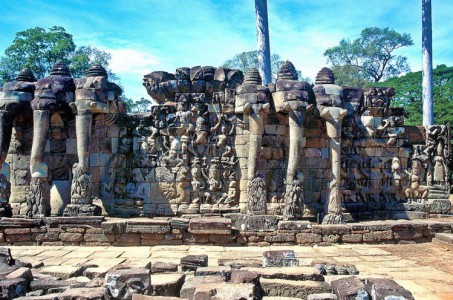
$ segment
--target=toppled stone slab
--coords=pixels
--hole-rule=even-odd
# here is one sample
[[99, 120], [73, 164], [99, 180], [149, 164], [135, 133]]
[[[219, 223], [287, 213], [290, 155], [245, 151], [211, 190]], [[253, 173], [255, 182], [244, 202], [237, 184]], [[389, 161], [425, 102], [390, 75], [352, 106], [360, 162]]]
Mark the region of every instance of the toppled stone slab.
[[37, 280], [36, 279], [30, 283], [30, 290], [33, 291], [44, 291], [47, 295], [47, 293], [51, 293], [52, 291], [56, 292], [60, 292], [65, 290], [69, 288], [78, 288], [85, 287], [86, 283], [69, 279], [69, 280], [42, 279]]
[[182, 285], [183, 285], [185, 276], [184, 274], [161, 274], [153, 276], [152, 283], [152, 287], [153, 295], [160, 296], [172, 296], [179, 297]]
[[180, 297], [182, 298], [186, 298], [190, 300], [194, 300], [194, 294], [196, 289], [199, 285], [211, 283], [220, 283], [224, 282], [224, 278], [221, 276], [201, 276], [197, 277], [186, 277], [186, 279], [181, 289], [180, 293]]
[[159, 273], [164, 273], [177, 272], [178, 270], [178, 265], [172, 263], [162, 262], [156, 262], [151, 264], [151, 272], [152, 274]]
[[435, 238], [439, 240], [448, 244], [453, 244], [453, 234], [445, 233], [435, 233]]
[[384, 278], [368, 278], [364, 280], [366, 289], [370, 295], [372, 300], [388, 299], [397, 300], [415, 300], [411, 292], [405, 289], [400, 285], [393, 280]]
[[369, 299], [367, 291], [365, 286], [359, 278], [355, 276], [343, 278], [337, 280], [333, 280], [331, 283], [334, 292], [338, 299], [339, 300], [349, 300], [356, 299], [367, 300]]
[[230, 267], [222, 266], [214, 266], [210, 267], [200, 267], [196, 269], [196, 271], [195, 275], [198, 276], [210, 276], [208, 275], [220, 276], [224, 277], [227, 282], [230, 279], [231, 275], [231, 269]]
[[[164, 296], [149, 296], [137, 294], [135, 294], [132, 296], [132, 300], [182, 300], [182, 299], [178, 297]], [[185, 299], [184, 297], [183, 299]]]
[[309, 294], [322, 293], [330, 293], [332, 290], [329, 284], [325, 282], [315, 281], [298, 281], [279, 279], [274, 279], [260, 278], [260, 284], [265, 296], [273, 296], [294, 297], [299, 298], [306, 299]]
[[217, 283], [203, 284], [197, 287], [194, 294], [194, 299], [199, 300], [208, 300], [212, 299], [225, 300], [232, 299], [253, 300], [255, 293], [255, 284], [240, 284], [228, 283], [224, 282], [222, 283]]
[[139, 294], [150, 295], [152, 289], [151, 285], [150, 270], [143, 268], [139, 268], [137, 269], [119, 269], [112, 270], [107, 273], [105, 277], [105, 297], [108, 299], [123, 300], [127, 300], [131, 299], [133, 294]]
[[305, 280], [320, 281], [324, 281], [324, 277], [319, 270], [311, 267], [296, 267], [288, 268], [271, 267], [267, 268], [251, 268], [243, 269], [251, 272], [259, 274], [263, 278], [275, 279], [298, 280]]
[[234, 283], [251, 283], [255, 284], [255, 285], [259, 283], [260, 274], [259, 273], [247, 270], [233, 270], [231, 274], [231, 282]]
[[331, 293], [316, 293], [318, 294], [314, 294], [308, 295], [307, 300], [337, 300], [337, 296], [335, 294]]
[[6, 274], [6, 279], [11, 279], [22, 278], [26, 280], [29, 284], [33, 279], [33, 275], [30, 269], [31, 268], [21, 267], [12, 272], [7, 275]]
[[231, 219], [216, 217], [218, 218], [208, 218], [203, 217], [199, 218], [195, 218], [190, 220], [189, 227], [189, 232], [195, 234], [230, 234], [232, 225]]
[[245, 267], [262, 267], [262, 259], [244, 258], [237, 259], [231, 258], [227, 258], [223, 259], [221, 258], [219, 259], [218, 260], [218, 265], [221, 266], [229, 266], [233, 269], [239, 269]]
[[79, 299], [82, 298], [86, 300], [99, 300], [104, 299], [104, 288], [100, 287], [96, 287], [98, 288], [75, 288], [69, 289], [65, 291], [58, 296], [58, 299], [65, 300]]
[[14, 299], [18, 297], [25, 296], [26, 291], [28, 283], [26, 279], [20, 278], [16, 278], [14, 279], [4, 279], [0, 280], [0, 299]]
[[263, 267], [296, 267], [300, 264], [298, 260], [295, 256], [295, 254], [293, 250], [277, 250], [275, 251], [265, 251], [263, 254]]
[[184, 270], [195, 270], [199, 267], [204, 267], [208, 266], [208, 256], [206, 255], [189, 255], [182, 258], [181, 257], [180, 265], [183, 271]]
[[170, 221], [165, 219], [150, 219], [146, 220], [127, 220], [126, 233], [160, 233], [162, 234], [171, 232]]
[[40, 273], [45, 274], [51, 275], [51, 276], [63, 279], [65, 279], [82, 275], [83, 271], [84, 271], [84, 267], [76, 266], [71, 266], [64, 265], [60, 266], [44, 266], [44, 267], [40, 269]]

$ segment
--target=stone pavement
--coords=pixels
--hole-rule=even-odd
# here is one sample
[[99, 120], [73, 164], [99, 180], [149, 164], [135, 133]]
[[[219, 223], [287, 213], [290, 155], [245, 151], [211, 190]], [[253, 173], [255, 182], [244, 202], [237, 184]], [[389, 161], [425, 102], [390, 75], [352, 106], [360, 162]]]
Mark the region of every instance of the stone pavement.
[[[359, 278], [372, 277], [382, 277], [391, 278], [413, 293], [415, 299], [453, 299], [453, 252], [432, 243], [416, 244], [358, 245], [353, 244], [318, 247], [304, 246], [235, 247], [183, 245], [179, 246], [127, 247], [38, 246], [9, 246], [14, 257], [31, 263], [36, 266], [42, 263], [41, 269], [51, 272], [70, 273], [74, 266], [87, 265], [98, 265], [87, 270], [94, 273], [102, 273], [119, 264], [127, 262], [138, 267], [144, 267], [150, 263], [161, 262], [179, 263], [180, 259], [189, 254], [207, 254], [209, 258], [209, 266], [218, 266], [218, 259], [232, 258], [261, 259], [264, 251], [285, 249], [294, 250], [301, 266], [308, 265], [314, 260], [324, 260], [340, 263], [355, 265], [360, 272]], [[326, 276], [327, 282], [340, 276]], [[51, 266], [61, 266], [56, 268]]]

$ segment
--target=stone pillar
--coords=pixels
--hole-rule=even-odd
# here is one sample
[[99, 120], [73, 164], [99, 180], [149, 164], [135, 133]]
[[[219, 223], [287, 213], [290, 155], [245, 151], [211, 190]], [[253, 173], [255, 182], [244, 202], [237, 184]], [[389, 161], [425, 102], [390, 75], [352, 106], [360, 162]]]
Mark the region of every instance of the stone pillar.
[[15, 116], [29, 112], [30, 112], [30, 102], [33, 98], [33, 94], [35, 87], [33, 83], [35, 80], [33, 73], [28, 68], [24, 68], [19, 74], [14, 82], [5, 83], [3, 87], [3, 91], [0, 92], [0, 147], [0, 217], [12, 217], [12, 211], [9, 203], [9, 199], [11, 194], [11, 188], [10, 177], [11, 169], [8, 163], [5, 162], [10, 145], [11, 140], [13, 123]]
[[326, 120], [327, 132], [329, 139], [329, 156], [331, 160], [331, 180], [329, 184], [329, 199], [326, 206], [324, 219], [323, 220], [323, 224], [337, 224], [344, 223], [342, 214], [341, 203], [341, 199], [339, 191], [341, 167], [341, 125], [343, 117], [347, 114], [347, 110], [337, 107], [325, 107], [321, 113], [321, 117]]
[[431, 4], [431, 0], [422, 0], [422, 86], [423, 94], [422, 92], [423, 104], [423, 126], [434, 125], [433, 99], [432, 60], [432, 27]]
[[31, 103], [33, 111], [33, 140], [30, 161], [31, 180], [30, 189], [27, 200], [27, 210], [26, 215], [30, 218], [38, 218], [50, 215], [50, 186], [48, 180], [48, 166], [43, 160], [50, 124], [51, 114], [69, 111], [68, 103], [74, 102], [74, 82], [70, 74], [69, 69], [63, 62], [59, 61], [53, 66], [49, 77], [39, 79], [36, 85], [35, 97]]
[[110, 106], [108, 102], [108, 84], [106, 71], [102, 66], [96, 65], [92, 65], [87, 73], [87, 78], [81, 78], [76, 80], [75, 102], [71, 104], [71, 107], [76, 114], [76, 129], [77, 145], [78, 163], [74, 164], [73, 169], [73, 177], [71, 189], [71, 203], [64, 209], [63, 216], [95, 216], [101, 214], [101, 208], [93, 204], [91, 185], [91, 181], [90, 164], [89, 160], [90, 154], [89, 150], [91, 135], [92, 119], [94, 113], [111, 113]]
[[344, 223], [342, 212], [340, 192], [341, 154], [341, 129], [342, 119], [348, 114], [347, 110], [343, 108], [343, 88], [334, 84], [335, 78], [333, 72], [327, 68], [322, 68], [317, 76], [313, 90], [315, 95], [318, 108], [321, 117], [326, 120], [327, 134], [329, 138], [329, 156], [331, 160], [331, 180], [329, 184], [329, 196], [325, 204], [325, 215], [323, 220], [323, 224], [339, 224]]

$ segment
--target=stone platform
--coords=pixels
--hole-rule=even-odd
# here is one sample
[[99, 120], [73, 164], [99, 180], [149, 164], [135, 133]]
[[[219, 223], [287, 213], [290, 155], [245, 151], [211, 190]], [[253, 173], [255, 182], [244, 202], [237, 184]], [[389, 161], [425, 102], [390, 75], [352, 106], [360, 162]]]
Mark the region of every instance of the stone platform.
[[[323, 281], [316, 280], [320, 275], [314, 276], [305, 272], [320, 262], [336, 265], [354, 265], [360, 273], [356, 277], [360, 279], [371, 278], [385, 278], [392, 279], [401, 286], [410, 291], [415, 299], [434, 300], [453, 298], [453, 268], [451, 264], [453, 253], [431, 243], [417, 244], [377, 245], [350, 244], [320, 247], [314, 246], [278, 246], [256, 247], [209, 246], [197, 245], [125, 247], [99, 246], [88, 247], [70, 246], [10, 246], [13, 257], [31, 265], [31, 270], [37, 282], [33, 284], [34, 289], [39, 287], [48, 290], [43, 284], [46, 278], [60, 278], [73, 286], [72, 290], [76, 292], [83, 288], [85, 295], [89, 297], [88, 291], [103, 293], [105, 276], [110, 270], [126, 268], [147, 269], [151, 274], [151, 284], [156, 295], [163, 295], [158, 291], [167, 290], [166, 297], [180, 293], [175, 288], [181, 288], [181, 279], [187, 283], [194, 275], [183, 271], [177, 266], [183, 257], [190, 255], [204, 255], [208, 257], [207, 268], [201, 268], [205, 274], [194, 274], [195, 278], [199, 276], [214, 276], [212, 272], [226, 271], [225, 265], [231, 265], [233, 261], [246, 261], [250, 265], [242, 266], [240, 270], [257, 271], [253, 263], [259, 266], [266, 251], [281, 250], [293, 251], [300, 267], [292, 268], [279, 268], [280, 275], [271, 272], [273, 268], [268, 268], [266, 272], [262, 272], [260, 283], [273, 288], [267, 291], [273, 295], [285, 291], [284, 286], [290, 283], [300, 283], [298, 288], [302, 290], [305, 286], [309, 288], [315, 285], [332, 286], [335, 280], [351, 277], [343, 275], [324, 275]], [[303, 281], [293, 281], [298, 273], [312, 276]], [[286, 276], [286, 279], [275, 279], [275, 276]], [[50, 295], [35, 299], [51, 299]], [[66, 296], [71, 293], [66, 291]], [[187, 290], [191, 287], [186, 285]]]
[[248, 219], [215, 217], [180, 218], [128, 219], [116, 219], [100, 217], [62, 217], [35, 219], [4, 218], [0, 220], [0, 245], [51, 245], [55, 246], [74, 245], [99, 246], [136, 246], [173, 245], [241, 245], [256, 246], [283, 245], [330, 245], [336, 243], [348, 244], [417, 243], [430, 242], [436, 233], [453, 233], [453, 218], [444, 218], [417, 220], [373, 221], [340, 225], [321, 225], [304, 221], [285, 221], [279, 220], [272, 216], [253, 216]]

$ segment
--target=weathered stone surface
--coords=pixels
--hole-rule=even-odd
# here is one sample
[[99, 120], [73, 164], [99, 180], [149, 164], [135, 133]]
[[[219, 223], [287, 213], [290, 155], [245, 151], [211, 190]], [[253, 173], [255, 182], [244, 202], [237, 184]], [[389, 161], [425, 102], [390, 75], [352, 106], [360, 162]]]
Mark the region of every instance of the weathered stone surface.
[[297, 281], [278, 279], [269, 279], [263, 278], [259, 280], [265, 296], [273, 296], [294, 297], [299, 298], [306, 299], [309, 294], [320, 293], [328, 293], [332, 291], [330, 285], [325, 282], [315, 281]]
[[411, 292], [405, 289], [400, 285], [393, 280], [384, 278], [366, 278], [365, 281], [365, 286], [372, 300], [386, 299], [405, 300], [413, 300], [414, 298]]
[[116, 269], [108, 272], [105, 277], [105, 296], [109, 299], [132, 299], [132, 294], [136, 293], [139, 294], [150, 295], [152, 289], [151, 285], [150, 270], [148, 269]]
[[334, 292], [339, 300], [344, 300], [357, 299], [357, 298], [365, 300], [369, 299], [367, 291], [364, 284], [360, 280], [360, 279], [354, 276], [344, 278], [340, 279], [331, 281], [332, 288]]
[[195, 218], [190, 220], [189, 227], [189, 232], [196, 234], [230, 234], [231, 232], [232, 223], [230, 219], [224, 218]]
[[219, 266], [229, 266], [233, 269], [239, 269], [245, 267], [261, 267], [262, 265], [262, 259], [255, 259], [251, 258], [245, 259], [237, 258], [239, 259], [229, 258], [219, 258], [218, 261]]
[[319, 293], [315, 294], [312, 294], [307, 296], [307, 300], [337, 300], [337, 296], [335, 294], [331, 293]]
[[222, 266], [214, 266], [210, 267], [200, 267], [196, 269], [195, 275], [198, 276], [211, 276], [209, 275], [216, 276], [221, 276], [225, 278], [225, 282], [229, 280], [231, 276], [231, 269], [230, 267]]
[[324, 278], [320, 270], [312, 267], [298, 267], [294, 266], [289, 268], [274, 267], [260, 268], [249, 268], [243, 269], [251, 272], [259, 274], [263, 278], [275, 279], [298, 280], [305, 280], [320, 281], [324, 281]]
[[197, 287], [203, 284], [214, 283], [220, 283], [224, 282], [224, 278], [221, 276], [200, 276], [196, 277], [187, 277], [181, 289], [180, 293], [180, 297], [182, 298], [186, 298], [190, 300], [196, 299], [194, 297], [195, 291]]
[[[166, 296], [149, 296], [137, 294], [135, 294], [132, 296], [132, 300], [175, 300], [182, 299], [178, 297]], [[185, 299], [184, 297], [183, 299]]]
[[253, 300], [255, 292], [255, 284], [240, 284], [228, 283], [222, 282], [224, 283], [216, 283], [202, 284], [197, 287], [194, 294], [194, 299], [205, 300], [213, 299], [212, 296], [214, 296], [214, 299], [236, 299]]
[[275, 251], [267, 251], [263, 253], [263, 267], [297, 267], [299, 264], [298, 260], [295, 256], [295, 254], [293, 250], [279, 250]]
[[189, 255], [182, 258], [181, 257], [180, 265], [183, 270], [195, 270], [199, 267], [207, 267], [208, 265], [208, 256], [206, 255]]
[[152, 274], [157, 273], [164, 273], [177, 272], [178, 268], [178, 265], [172, 263], [162, 262], [156, 262], [151, 264], [151, 272]]
[[231, 275], [231, 282], [234, 283], [251, 283], [255, 284], [255, 285], [259, 283], [260, 273], [256, 272], [254, 272], [251, 270], [232, 270]]
[[127, 233], [169, 233], [171, 230], [170, 225], [170, 221], [166, 220], [152, 219], [148, 219], [150, 220], [143, 220], [137, 221], [139, 220], [133, 220], [127, 221], [126, 232]]
[[70, 266], [64, 265], [66, 266], [44, 266], [44, 267], [40, 269], [40, 274], [41, 273], [53, 276], [59, 278], [64, 279], [78, 276], [82, 275], [84, 268], [82, 267]]
[[22, 278], [17, 278], [13, 279], [4, 279], [0, 280], [0, 294], [1, 298], [6, 299], [12, 299], [20, 297], [25, 295], [27, 287], [27, 280]]
[[26, 280], [29, 284], [33, 279], [33, 275], [30, 269], [31, 268], [24, 267], [22, 267], [12, 272], [7, 275], [6, 276], [7, 279], [13, 279], [22, 278]]
[[232, 218], [233, 226], [241, 231], [273, 231], [277, 229], [278, 221], [278, 216], [268, 215], [251, 216], [245, 215], [237, 215]]
[[96, 288], [72, 288], [67, 290], [60, 294], [58, 299], [67, 300], [76, 299], [81, 296], [85, 299], [90, 300], [99, 300], [104, 299], [104, 288], [98, 287]]
[[152, 277], [152, 287], [153, 295], [160, 296], [179, 296], [181, 288], [184, 282], [185, 274], [161, 274]]

